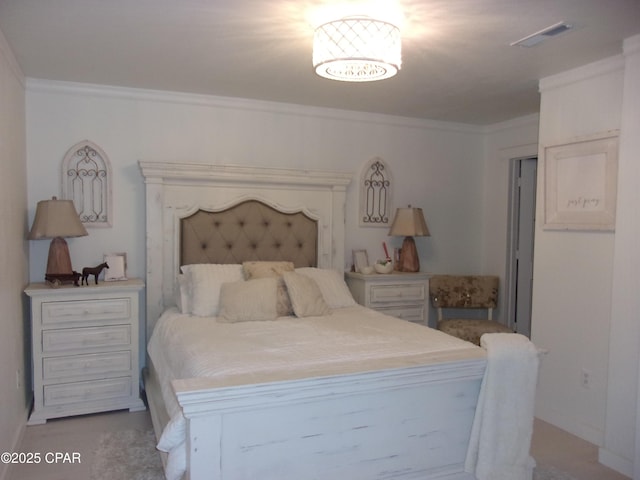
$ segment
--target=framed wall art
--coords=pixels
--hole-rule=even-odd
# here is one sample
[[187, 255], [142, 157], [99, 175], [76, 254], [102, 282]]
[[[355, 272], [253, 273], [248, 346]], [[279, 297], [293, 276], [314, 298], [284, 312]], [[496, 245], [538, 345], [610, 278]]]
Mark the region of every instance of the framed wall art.
[[547, 230], [585, 230], [614, 231], [615, 226], [617, 186], [618, 144], [618, 132], [614, 131], [544, 148], [544, 221], [543, 228]]

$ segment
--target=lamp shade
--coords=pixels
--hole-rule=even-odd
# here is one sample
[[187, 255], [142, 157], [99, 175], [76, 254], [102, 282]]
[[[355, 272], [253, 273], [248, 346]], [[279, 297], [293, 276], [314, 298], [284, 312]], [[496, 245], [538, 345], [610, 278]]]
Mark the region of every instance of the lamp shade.
[[34, 221], [27, 239], [52, 239], [58, 237], [77, 237], [89, 235], [81, 222], [72, 200], [59, 200], [53, 197], [53, 199], [40, 201], [38, 203]]
[[28, 236], [29, 240], [44, 239], [52, 239], [49, 250], [45, 280], [53, 284], [71, 280], [77, 285], [79, 274], [73, 271], [68, 246], [63, 237], [77, 237], [89, 235], [81, 222], [72, 200], [59, 200], [54, 196], [51, 200], [44, 200], [38, 202], [33, 224]]
[[405, 208], [398, 208], [388, 235], [395, 236], [430, 236], [430, 234], [421, 208], [409, 207]]

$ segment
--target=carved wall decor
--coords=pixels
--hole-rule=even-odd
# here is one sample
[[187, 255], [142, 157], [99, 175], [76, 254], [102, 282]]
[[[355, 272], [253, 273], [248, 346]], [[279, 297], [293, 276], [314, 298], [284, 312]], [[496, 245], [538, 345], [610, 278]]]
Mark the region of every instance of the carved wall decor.
[[363, 169], [360, 181], [360, 201], [359, 220], [360, 226], [370, 226], [389, 227], [392, 218], [391, 205], [392, 177], [389, 168], [381, 158], [375, 157], [368, 162]]
[[85, 227], [110, 227], [112, 223], [112, 190], [111, 186], [112, 178], [110, 161], [105, 153], [99, 146], [88, 140], [84, 140], [71, 147], [65, 156], [62, 165], [62, 198], [73, 200], [75, 206], [81, 220]]

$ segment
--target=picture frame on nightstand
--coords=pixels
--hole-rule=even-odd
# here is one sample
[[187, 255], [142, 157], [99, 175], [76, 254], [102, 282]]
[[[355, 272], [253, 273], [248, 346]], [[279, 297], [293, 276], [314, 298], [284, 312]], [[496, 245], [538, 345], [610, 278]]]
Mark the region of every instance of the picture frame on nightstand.
[[127, 276], [126, 272], [127, 266], [127, 257], [126, 253], [111, 253], [107, 254], [104, 254], [104, 262], [108, 264], [108, 268], [104, 270], [105, 274], [104, 281], [118, 281], [127, 280]]
[[368, 254], [366, 250], [362, 249], [363, 250], [353, 250], [353, 261], [355, 272], [362, 273], [364, 268], [369, 266]]

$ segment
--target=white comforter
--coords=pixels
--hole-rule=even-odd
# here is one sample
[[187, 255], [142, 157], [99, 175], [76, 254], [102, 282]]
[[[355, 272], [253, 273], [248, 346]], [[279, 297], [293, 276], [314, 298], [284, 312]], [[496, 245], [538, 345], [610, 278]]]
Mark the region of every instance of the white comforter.
[[237, 384], [239, 376], [245, 383], [260, 383], [266, 380], [320, 376], [356, 369], [364, 371], [380, 368], [380, 360], [401, 361], [406, 364], [442, 361], [452, 352], [479, 348], [468, 343], [435, 330], [383, 315], [360, 306], [334, 309], [330, 316], [305, 318], [283, 317], [273, 321], [222, 323], [213, 318], [183, 315], [172, 309], [164, 313], [157, 323], [148, 346], [148, 351], [159, 379], [165, 404], [171, 419], [159, 441], [158, 448], [169, 453], [166, 469], [167, 480], [181, 479], [186, 467], [185, 422], [171, 387], [171, 380], [201, 377], [218, 379], [221, 385], [233, 378]]

